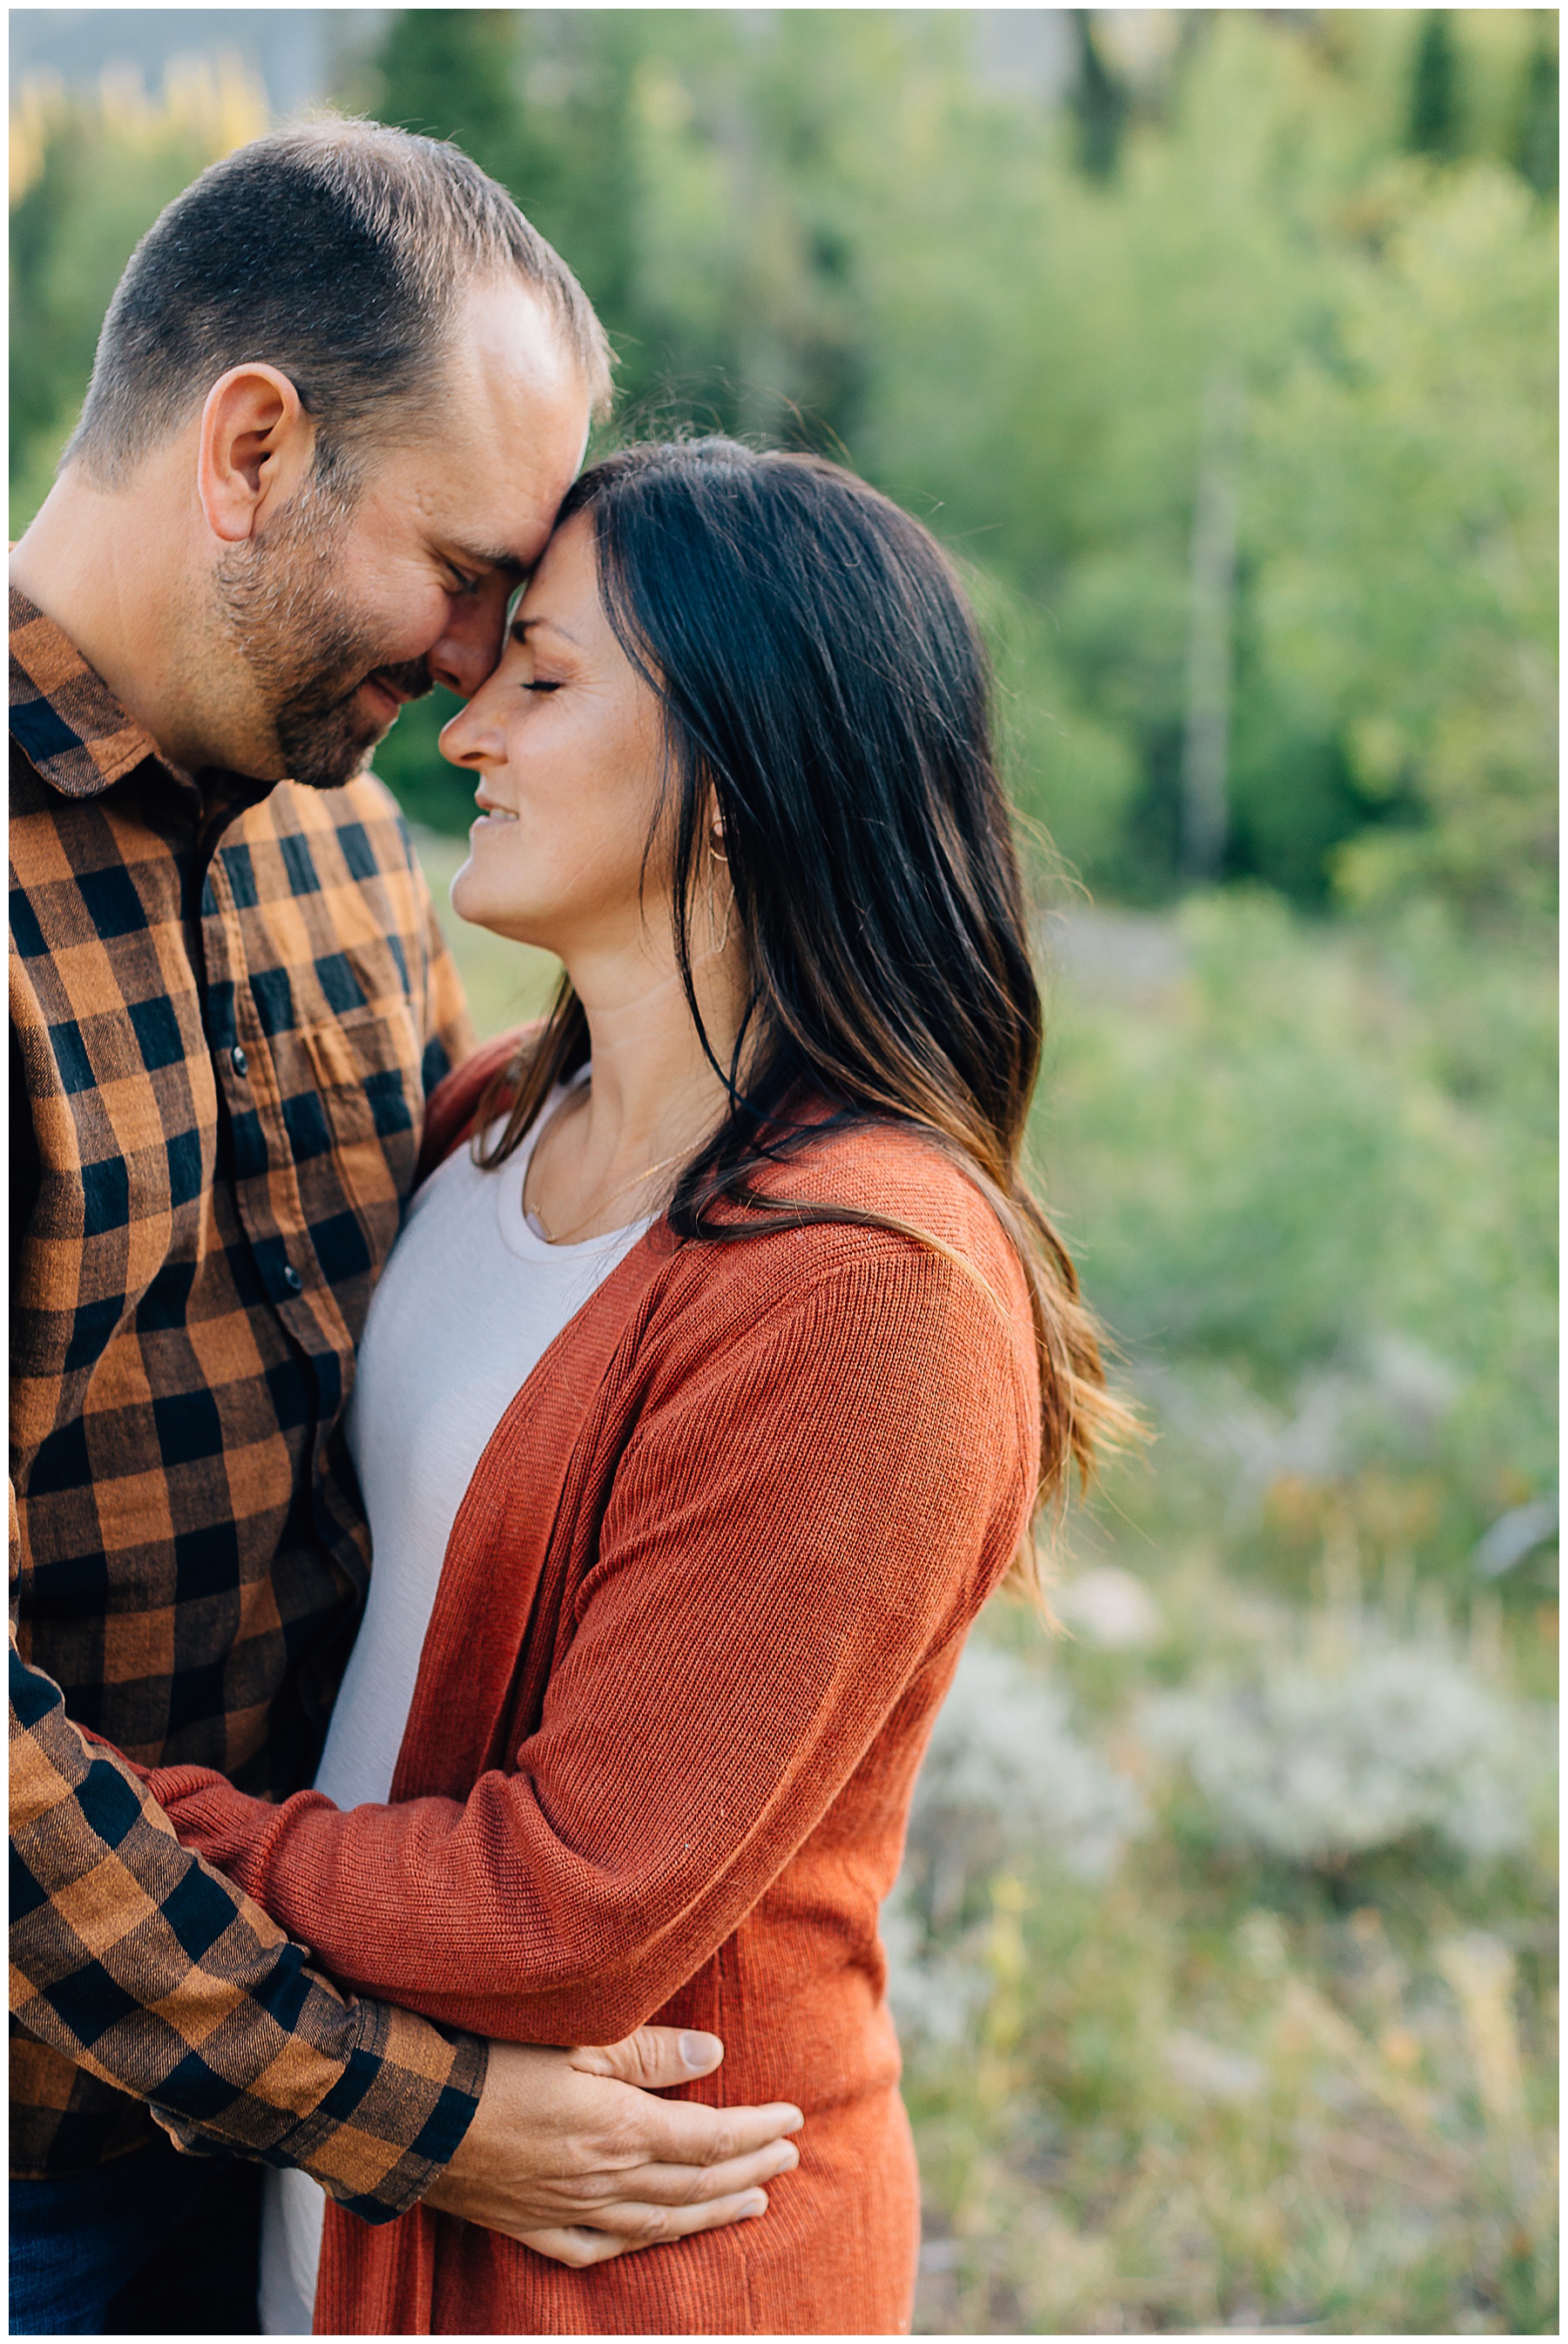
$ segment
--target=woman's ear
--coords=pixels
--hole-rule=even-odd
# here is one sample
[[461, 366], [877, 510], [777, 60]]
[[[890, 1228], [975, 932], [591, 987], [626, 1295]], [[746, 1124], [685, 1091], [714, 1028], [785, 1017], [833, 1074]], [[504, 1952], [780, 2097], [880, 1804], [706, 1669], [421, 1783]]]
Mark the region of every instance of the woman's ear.
[[247, 541], [256, 533], [264, 514], [270, 514], [303, 483], [314, 456], [316, 429], [289, 378], [273, 366], [253, 363], [232, 369], [214, 385], [204, 405], [198, 445], [198, 493], [209, 530], [225, 544]]

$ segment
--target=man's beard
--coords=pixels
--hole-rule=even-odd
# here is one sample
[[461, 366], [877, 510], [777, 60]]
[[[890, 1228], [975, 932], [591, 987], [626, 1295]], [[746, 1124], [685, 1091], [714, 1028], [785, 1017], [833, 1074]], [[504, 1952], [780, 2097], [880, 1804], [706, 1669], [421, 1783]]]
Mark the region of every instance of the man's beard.
[[337, 558], [347, 515], [347, 502], [327, 478], [314, 474], [272, 524], [256, 537], [231, 548], [220, 560], [215, 581], [228, 634], [260, 689], [287, 773], [296, 782], [319, 790], [341, 786], [365, 769], [386, 728], [355, 705], [357, 690], [372, 672], [404, 700], [428, 693], [432, 681], [426, 661], [395, 663], [377, 659], [376, 631], [350, 608], [336, 581]]

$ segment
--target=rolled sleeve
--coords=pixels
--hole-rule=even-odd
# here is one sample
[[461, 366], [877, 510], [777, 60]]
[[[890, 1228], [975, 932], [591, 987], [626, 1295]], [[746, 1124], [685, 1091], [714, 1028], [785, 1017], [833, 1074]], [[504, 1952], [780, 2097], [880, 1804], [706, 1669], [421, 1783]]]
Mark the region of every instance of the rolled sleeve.
[[310, 1967], [309, 1949], [296, 1943], [236, 1885], [181, 1847], [163, 1811], [117, 1754], [88, 1743], [65, 1716], [59, 1687], [21, 1660], [13, 1642], [11, 1727], [13, 2019], [25, 2032], [90, 2074], [141, 2100], [185, 2148], [231, 2152], [308, 2171], [337, 2201], [372, 2223], [392, 2218], [417, 2201], [463, 2139], [483, 2085], [487, 2046], [477, 2038], [371, 2000], [345, 1996]]

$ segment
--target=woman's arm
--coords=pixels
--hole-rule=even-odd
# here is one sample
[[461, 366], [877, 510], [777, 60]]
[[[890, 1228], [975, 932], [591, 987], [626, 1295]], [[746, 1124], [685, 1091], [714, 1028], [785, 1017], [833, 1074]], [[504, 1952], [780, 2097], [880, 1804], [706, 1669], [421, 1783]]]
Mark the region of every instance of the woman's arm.
[[487, 1773], [463, 1803], [431, 1798], [341, 1812], [316, 1793], [269, 1808], [190, 1768], [153, 1777], [182, 1839], [229, 1872], [345, 1980], [443, 2020], [522, 2041], [613, 2040], [643, 2021], [727, 1938], [830, 1807], [916, 1672], [962, 1625], [1006, 1562], [1028, 1507], [1030, 1409], [1015, 1341], [991, 1302], [940, 1258], [891, 1238], [827, 1273], [726, 1346], [645, 1415], [618, 1470], [595, 1566], [578, 1597], [578, 1628], [513, 1773]]

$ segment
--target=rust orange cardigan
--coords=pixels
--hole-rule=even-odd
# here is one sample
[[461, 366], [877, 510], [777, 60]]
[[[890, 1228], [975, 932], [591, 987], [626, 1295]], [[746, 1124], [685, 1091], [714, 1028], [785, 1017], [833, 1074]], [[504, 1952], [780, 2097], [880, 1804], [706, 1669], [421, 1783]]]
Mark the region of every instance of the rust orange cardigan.
[[[612, 2042], [648, 2019], [715, 2030], [727, 2043], [725, 2065], [690, 2095], [720, 2105], [792, 2099], [806, 2112], [799, 2170], [774, 2184], [764, 2218], [573, 2273], [486, 2229], [419, 2208], [379, 2228], [327, 2206], [316, 2328], [327, 2334], [907, 2332], [919, 2231], [918, 2189], [876, 1924], [899, 1865], [912, 1781], [967, 1628], [1004, 1570], [1025, 1524], [1037, 1470], [1038, 1389], [1027, 1296], [1017, 1261], [980, 1194], [932, 1147], [907, 1135], [829, 1137], [775, 1180], [779, 1187], [888, 1211], [942, 1239], [978, 1271], [989, 1295], [943, 1257], [902, 1237], [837, 1224], [729, 1244], [677, 1244], [661, 1224], [633, 1250], [548, 1350], [491, 1439], [455, 1521], [388, 1805], [342, 1812], [314, 1792], [269, 1807], [201, 1769], [166, 1769], [152, 1778], [183, 1840], [225, 1869], [349, 1985], [482, 2034], [531, 2043]], [[494, 1050], [433, 1104], [434, 1129], [461, 1128]]]

